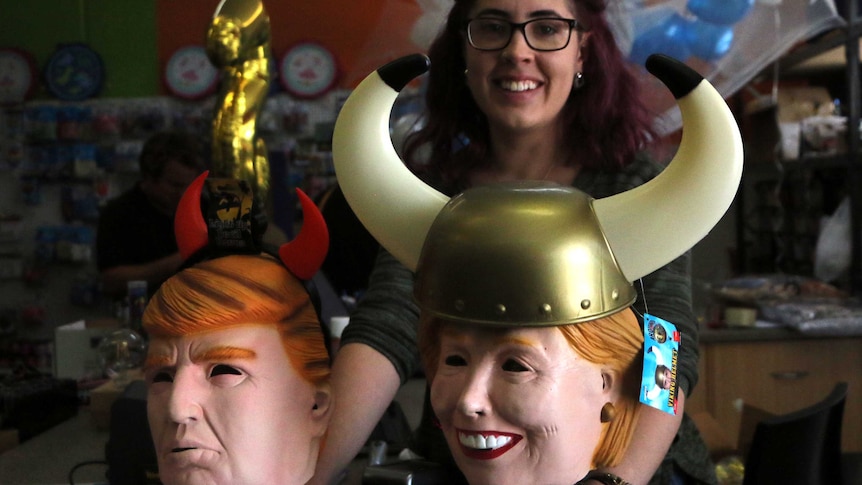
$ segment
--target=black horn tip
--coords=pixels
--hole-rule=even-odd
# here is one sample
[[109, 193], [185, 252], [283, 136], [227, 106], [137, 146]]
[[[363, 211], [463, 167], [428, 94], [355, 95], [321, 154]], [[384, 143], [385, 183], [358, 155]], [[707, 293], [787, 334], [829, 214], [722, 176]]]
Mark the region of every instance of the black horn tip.
[[645, 65], [647, 70], [662, 81], [672, 93], [676, 99], [682, 98], [694, 89], [704, 78], [694, 70], [682, 62], [671, 57], [661, 54], [652, 54], [647, 60]]
[[430, 60], [425, 54], [412, 54], [392, 61], [377, 70], [378, 74], [385, 83], [397, 92], [400, 92], [411, 80], [428, 71], [430, 67]]

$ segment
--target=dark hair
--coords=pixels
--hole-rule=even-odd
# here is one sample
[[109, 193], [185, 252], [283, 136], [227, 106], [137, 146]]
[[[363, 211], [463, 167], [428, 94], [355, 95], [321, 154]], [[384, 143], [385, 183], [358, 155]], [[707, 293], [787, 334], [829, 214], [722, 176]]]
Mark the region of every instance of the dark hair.
[[[603, 13], [606, 5], [604, 0], [572, 0], [579, 20], [591, 33], [583, 49], [585, 85], [579, 89], [573, 89], [564, 108], [564, 127], [571, 159], [565, 163], [577, 163], [587, 168], [620, 169], [632, 161], [636, 153], [657, 136], [652, 126], [653, 115], [640, 97], [639, 81], [632, 66], [627, 63], [619, 49]], [[405, 160], [418, 172], [429, 169], [439, 172], [445, 181], [460, 187], [466, 187], [466, 175], [474, 169], [488, 165], [489, 133], [487, 119], [476, 104], [464, 80], [464, 25], [475, 0], [455, 0], [444, 28], [429, 48], [428, 56], [432, 62], [427, 81], [425, 127], [408, 137], [405, 149]], [[420, 148], [427, 145], [432, 153], [427, 165], [420, 164]], [[470, 141], [465, 147], [458, 143], [465, 138]]]
[[142, 176], [156, 178], [160, 177], [165, 167], [169, 161], [176, 161], [187, 167], [203, 171], [205, 167], [202, 155], [201, 144], [194, 135], [182, 132], [159, 132], [150, 137], [143, 146], [139, 159], [140, 172]]

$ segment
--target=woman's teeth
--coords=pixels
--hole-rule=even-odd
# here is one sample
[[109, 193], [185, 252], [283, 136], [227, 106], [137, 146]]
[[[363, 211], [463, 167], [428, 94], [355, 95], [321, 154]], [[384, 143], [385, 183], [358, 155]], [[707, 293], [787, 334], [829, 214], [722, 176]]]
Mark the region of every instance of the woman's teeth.
[[538, 85], [535, 81], [502, 81], [500, 84], [503, 89], [510, 91], [517, 92], [521, 92], [529, 90], [536, 89]]

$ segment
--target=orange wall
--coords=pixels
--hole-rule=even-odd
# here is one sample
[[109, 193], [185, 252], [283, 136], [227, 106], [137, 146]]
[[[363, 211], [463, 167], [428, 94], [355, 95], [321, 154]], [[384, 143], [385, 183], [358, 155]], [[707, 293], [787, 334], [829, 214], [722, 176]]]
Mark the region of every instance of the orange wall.
[[[333, 52], [340, 69], [341, 87], [352, 87], [367, 74], [389, 60], [419, 50], [409, 42], [410, 29], [421, 11], [414, 0], [315, 0], [269, 0], [264, 3], [272, 23], [272, 50], [275, 60], [279, 61], [291, 45], [303, 41], [315, 41], [325, 46]], [[174, 50], [187, 45], [203, 45], [206, 30], [219, 2], [215, 0], [157, 0], [157, 36], [159, 68], [161, 72]]]

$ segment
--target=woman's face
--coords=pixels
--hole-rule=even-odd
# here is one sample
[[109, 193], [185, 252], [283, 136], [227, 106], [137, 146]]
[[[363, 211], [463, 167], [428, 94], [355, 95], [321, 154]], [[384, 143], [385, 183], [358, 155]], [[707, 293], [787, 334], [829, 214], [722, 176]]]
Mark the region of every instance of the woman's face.
[[600, 416], [602, 406], [611, 399], [610, 380], [607, 386], [600, 366], [587, 362], [573, 350], [561, 332], [554, 327], [509, 329], [446, 324], [442, 331], [439, 360], [431, 386], [431, 402], [456, 462], [471, 484], [575, 483], [589, 471], [594, 450], [601, 436], [602, 427]]
[[[467, 84], [477, 104], [487, 117], [492, 129], [521, 131], [542, 128], [554, 127], [573, 87], [575, 74], [582, 70], [581, 46], [584, 39], [574, 28], [567, 48], [556, 51], [537, 51], [529, 47], [521, 30], [515, 28], [510, 43], [504, 49], [496, 51], [480, 51], [471, 46], [465, 36], [464, 43]], [[488, 17], [519, 23], [538, 18], [556, 18], [577, 19], [572, 0], [477, 0], [467, 18]]]

